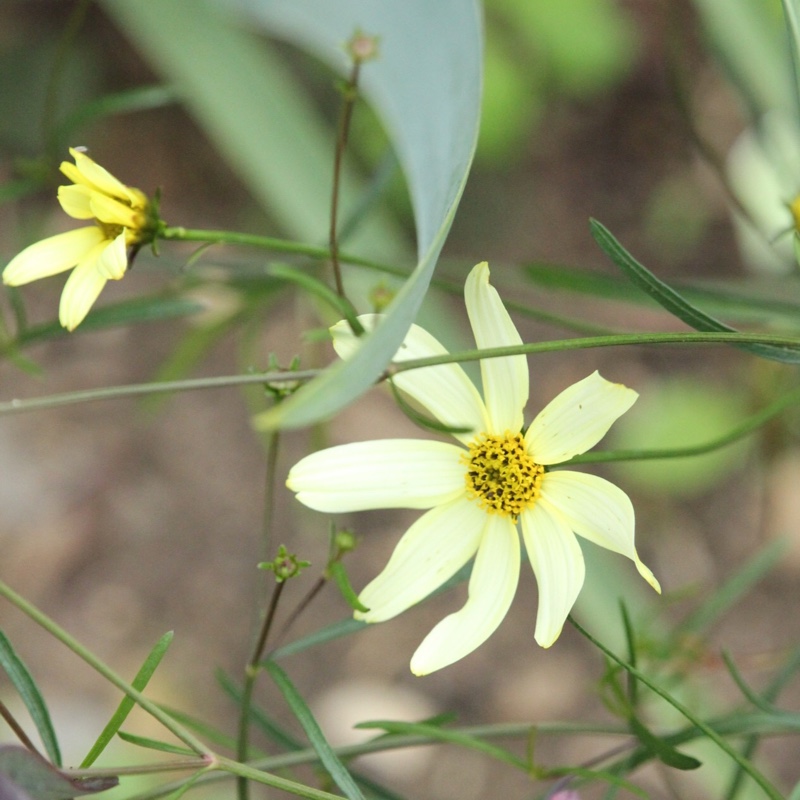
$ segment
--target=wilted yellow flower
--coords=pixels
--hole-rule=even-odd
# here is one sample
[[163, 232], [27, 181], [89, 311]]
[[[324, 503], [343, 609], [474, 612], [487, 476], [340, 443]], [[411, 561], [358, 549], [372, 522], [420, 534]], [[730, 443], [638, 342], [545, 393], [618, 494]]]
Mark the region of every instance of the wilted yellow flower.
[[[470, 428], [467, 432], [453, 434], [459, 444], [428, 440], [392, 439], [351, 443], [322, 450], [305, 457], [291, 469], [286, 483], [304, 505], [326, 513], [385, 508], [429, 509], [401, 538], [387, 566], [358, 596], [366, 610], [355, 615], [369, 623], [388, 620], [425, 598], [474, 557], [466, 604], [434, 627], [411, 659], [411, 671], [422, 676], [463, 658], [486, 640], [503, 620], [514, 596], [520, 572], [520, 530], [540, 591], [534, 638], [543, 648], [554, 644], [585, 580], [584, 559], [575, 534], [632, 560], [640, 574], [658, 592], [660, 584], [638, 556], [634, 541], [634, 510], [626, 493], [601, 477], [553, 467], [594, 446], [637, 399], [636, 391], [604, 379], [596, 372], [562, 391], [525, 428], [523, 414], [529, 391], [528, 364], [524, 355], [481, 360], [483, 397], [458, 364], [450, 363], [396, 374], [394, 382], [449, 428]], [[489, 283], [489, 267], [484, 261], [472, 270], [465, 285], [465, 300], [476, 343], [481, 349], [521, 344], [521, 339], [496, 290]], [[446, 350], [428, 331], [413, 325], [394, 360], [399, 361], [446, 354]], [[331, 329], [337, 354], [349, 358], [360, 344], [347, 323], [339, 323]], [[358, 317], [367, 331], [380, 322], [379, 314]]]
[[126, 186], [79, 149], [70, 148], [75, 164], [63, 161], [59, 168], [74, 184], [58, 187], [58, 199], [64, 211], [74, 219], [93, 220], [94, 224], [45, 239], [28, 247], [10, 261], [2, 274], [5, 285], [18, 286], [74, 268], [65, 285], [61, 298], [59, 312], [60, 323], [70, 331], [75, 329], [83, 320], [108, 280], [120, 280], [128, 268], [128, 251], [154, 239], [159, 223], [156, 211], [147, 196], [138, 189]]

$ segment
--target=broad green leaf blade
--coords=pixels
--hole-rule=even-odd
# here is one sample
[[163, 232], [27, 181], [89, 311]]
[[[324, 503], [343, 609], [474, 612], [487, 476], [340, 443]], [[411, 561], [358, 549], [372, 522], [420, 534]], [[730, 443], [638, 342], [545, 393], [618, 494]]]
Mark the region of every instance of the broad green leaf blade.
[[405, 0], [401, 3], [376, 3], [371, 0], [270, 0], [228, 0], [227, 5], [243, 8], [263, 23], [267, 30], [304, 45], [343, 73], [350, 69], [341, 46], [357, 29], [380, 38], [380, 57], [363, 66], [361, 88], [381, 118], [403, 168], [411, 196], [416, 225], [418, 265], [389, 308], [383, 324], [373, 333], [350, 361], [336, 365], [285, 402], [258, 417], [255, 424], [261, 429], [302, 427], [332, 415], [370, 387], [394, 355], [419, 310], [464, 187], [475, 148], [480, 108], [482, 46], [480, 14], [475, 0]]
[[[116, 734], [134, 706], [134, 701], [131, 697], [125, 696], [81, 764], [81, 768], [88, 768], [98, 757]], [[143, 691], [165, 654], [173, 638], [174, 634], [170, 630], [155, 645], [132, 682], [132, 686], [138, 691]]]
[[363, 795], [350, 774], [330, 746], [304, 700], [295, 687], [285, 672], [275, 662], [267, 662], [266, 668], [284, 697], [306, 733], [312, 746], [319, 756], [323, 765], [333, 780], [349, 800], [364, 800]]
[[[603, 225], [595, 220], [591, 220], [590, 224], [592, 235], [603, 250], [623, 271], [633, 283], [656, 300], [666, 310], [696, 330], [707, 332], [726, 332], [737, 333], [736, 329], [726, 325], [696, 308], [677, 292], [659, 279], [632, 257]], [[745, 343], [734, 345], [759, 357], [786, 363], [800, 363], [800, 347], [781, 347], [765, 344]]]
[[[157, 3], [132, 3], [127, 0], [102, 0], [103, 8], [116, 20], [156, 71], [162, 75], [217, 148], [221, 156], [257, 200], [288, 234], [315, 243], [327, 242], [333, 146], [333, 134], [281, 60], [259, 38], [244, 29], [237, 18], [212, 0], [161, 0]], [[403, 237], [386, 215], [373, 214], [347, 247], [371, 249], [391, 256], [403, 251]], [[349, 207], [361, 185], [347, 169], [342, 175], [342, 207]]]
[[[59, 771], [38, 755], [18, 746], [5, 745], [0, 747], [0, 778], [4, 779], [0, 786], [3, 800], [7, 797], [16, 800], [69, 800], [77, 796], [104, 791], [118, 785], [118, 778], [111, 776], [96, 776], [82, 777], [79, 773], [69, 774]], [[19, 788], [23, 793], [14, 793]]]
[[48, 756], [55, 765], [61, 766], [61, 755], [55, 732], [45, 701], [28, 669], [16, 652], [7, 637], [0, 630], [0, 664], [8, 676], [22, 700], [35, 725]]

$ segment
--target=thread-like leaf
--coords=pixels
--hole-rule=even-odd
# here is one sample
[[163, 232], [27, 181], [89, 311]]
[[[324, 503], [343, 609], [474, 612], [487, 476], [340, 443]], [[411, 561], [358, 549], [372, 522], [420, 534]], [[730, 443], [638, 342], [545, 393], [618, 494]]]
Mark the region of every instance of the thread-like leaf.
[[[87, 768], [95, 761], [116, 734], [134, 706], [134, 701], [131, 697], [125, 696], [81, 764], [81, 768]], [[132, 686], [138, 691], [143, 691], [165, 654], [173, 638], [174, 634], [170, 631], [163, 635], [153, 648], [132, 682]]]
[[[737, 330], [719, 321], [692, 305], [681, 295], [654, 275], [634, 258], [603, 225], [595, 220], [591, 220], [590, 224], [592, 235], [603, 250], [626, 275], [632, 282], [658, 302], [663, 308], [696, 330], [706, 332], [722, 332], [737, 333]], [[800, 347], [781, 347], [773, 345], [754, 343], [742, 343], [734, 346], [766, 359], [787, 363], [800, 363]]]
[[304, 700], [285, 672], [275, 662], [267, 662], [266, 669], [281, 692], [307, 735], [312, 746], [319, 756], [320, 760], [332, 779], [349, 800], [364, 800], [362, 793], [346, 768], [329, 744]]

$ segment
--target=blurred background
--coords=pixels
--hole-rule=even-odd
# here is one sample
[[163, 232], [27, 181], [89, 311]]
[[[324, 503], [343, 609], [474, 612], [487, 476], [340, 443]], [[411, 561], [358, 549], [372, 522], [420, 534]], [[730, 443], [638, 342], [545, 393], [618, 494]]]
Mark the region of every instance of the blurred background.
[[[566, 318], [558, 327], [526, 314], [518, 317], [525, 341], [568, 336], [593, 324], [621, 330], [686, 330], [630, 288], [590, 237], [588, 218], [601, 220], [638, 259], [666, 281], [712, 289], [700, 306], [742, 325], [797, 329], [798, 292], [789, 240], [769, 241], [793, 223], [786, 207], [800, 188], [787, 44], [779, 1], [486, 0], [485, 108], [475, 164], [437, 272], [458, 287], [474, 262], [488, 260], [502, 296]], [[150, 689], [153, 696], [234, 732], [237, 710], [217, 687], [215, 668], [240, 677], [268, 583], [254, 565], [263, 558], [265, 443], [250, 428], [251, 413], [266, 402], [256, 391], [214, 390], [143, 401], [124, 399], [4, 417], [0, 421], [0, 576], [125, 676], [132, 677], [150, 646], [168, 629], [176, 638]], [[293, 209], [291, 180], [267, 193], [252, 186], [221, 144], [219, 129], [173, 88], [178, 76], [133, 25], [137, 3], [3, 0], [0, 20], [0, 264], [37, 239], [73, 227], [55, 202], [58, 163], [78, 144], [129, 186], [162, 191], [162, 216], [171, 224], [315, 239]], [[595, 469], [627, 490], [635, 503], [640, 554], [661, 580], [666, 597], [643, 610], [654, 639], [676, 650], [658, 653], [667, 671], [691, 668], [697, 698], [713, 689], [721, 706], [740, 697], [718, 655], [727, 648], [753, 686], [762, 685], [800, 638], [796, 591], [800, 562], [800, 456], [797, 413], [787, 413], [746, 441], [703, 458]], [[195, 248], [162, 242], [160, 258], [142, 251], [126, 280], [108, 286], [99, 306], [147, 296], [164, 301], [152, 321], [54, 333], [61, 277], [21, 289], [28, 321], [43, 331], [0, 363], [2, 400], [165, 378], [231, 374], [302, 356], [304, 366], [324, 366], [333, 356], [323, 337], [303, 335], [328, 323], [312, 304], [256, 271], [266, 256], [214, 247], [187, 266]], [[353, 722], [371, 718], [419, 719], [454, 710], [460, 723], [609, 720], [598, 689], [602, 660], [569, 628], [549, 652], [533, 643], [536, 583], [525, 567], [516, 602], [504, 624], [486, 645], [458, 664], [422, 681], [409, 675], [408, 658], [431, 625], [462, 602], [463, 586], [394, 620], [284, 663], [334, 742], [346, 741]], [[594, 370], [636, 389], [642, 397], [604, 447], [672, 446], [707, 441], [797, 382], [790, 368], [719, 347], [641, 347], [533, 356], [530, 415], [570, 383]], [[318, 151], [291, 154], [331, 164], [340, 102], [333, 75], [320, 63], [214, 5], [220, 28], [207, 30], [209, 49], [197, 58], [230, 58], [250, 47], [273, 66], [264, 80], [284, 80], [273, 116], [301, 115], [315, 132]], [[0, 606], [0, 624], [46, 690], [69, 763], [78, 763], [119, 699], [114, 691], [19, 613]], [[363, 764], [397, 791], [434, 800], [536, 796], [528, 777], [455, 748], [429, 748]], [[346, 166], [380, 192], [377, 213], [383, 238], [372, 254], [412, 265], [413, 222], [404, 184], [374, 114], [360, 103], [354, 117]], [[282, 437], [279, 476], [311, 447], [367, 438], [420, 435], [383, 390], [374, 390], [323, 429]], [[786, 543], [771, 572], [706, 632], [674, 642], [657, 634], [690, 614], [718, 587], [779, 538]], [[370, 512], [347, 519], [362, 540], [348, 570], [358, 589], [379, 571], [414, 513]], [[279, 484], [274, 539], [321, 567], [327, 552], [327, 520], [300, 507]], [[539, 737], [537, 764], [581, 763], [609, 746], [587, 737]], [[345, 602], [329, 587], [296, 624], [297, 636], [349, 615]], [[798, 780], [794, 744], [776, 739], [763, 748], [768, 770], [786, 788]], [[649, 767], [634, 776], [653, 797], [704, 796], [663, 769]], [[432, 312], [445, 317], [451, 343], [469, 342], [459, 293], [434, 293]], [[596, 558], [592, 580], [601, 587], [631, 566]], [[277, 718], [290, 718], [265, 679], [259, 699]], [[162, 735], [143, 715], [133, 717], [129, 729], [151, 736]], [[288, 588], [287, 610], [306, 591], [314, 576]], [[136, 759], [130, 748], [117, 747], [104, 764]], [[330, 169], [307, 191], [329, 196]], [[5, 294], [5, 340], [17, 298]], [[782, 702], [796, 709], [800, 692], [794, 684]], [[132, 781], [107, 797], [127, 797]], [[384, 288], [370, 275], [367, 292]]]

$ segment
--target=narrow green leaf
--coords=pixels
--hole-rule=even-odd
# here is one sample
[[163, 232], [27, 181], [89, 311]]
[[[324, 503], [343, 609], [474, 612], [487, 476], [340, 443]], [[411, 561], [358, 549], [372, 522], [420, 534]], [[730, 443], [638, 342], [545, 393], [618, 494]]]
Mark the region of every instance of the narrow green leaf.
[[323, 766], [337, 785], [349, 800], [364, 800], [363, 795], [350, 774], [331, 747], [304, 700], [295, 687], [285, 672], [275, 662], [267, 662], [266, 668], [306, 733], [312, 746], [319, 756]]
[[369, 610], [359, 600], [357, 595], [350, 582], [344, 566], [341, 561], [334, 561], [328, 568], [346, 602], [356, 611], [365, 612]]
[[136, 745], [145, 748], [188, 757], [196, 757], [197, 754], [186, 748], [169, 743], [147, 737], [132, 734], [122, 731], [118, 731], [119, 738], [128, 743]]
[[[749, 280], [704, 281], [701, 286], [696, 283], [676, 282], [672, 285], [690, 302], [740, 321], [776, 323], [798, 327], [800, 315], [800, 299], [795, 282], [777, 278], [772, 282]], [[620, 302], [652, 306], [656, 302], [622, 276], [601, 274], [593, 270], [567, 265], [537, 263], [524, 266], [524, 274], [540, 289], [567, 292]], [[799, 297], [795, 302], [791, 297]]]
[[388, 734], [403, 735], [418, 735], [428, 737], [434, 741], [458, 745], [476, 751], [527, 772], [530, 766], [528, 761], [501, 747], [491, 744], [480, 738], [469, 735], [459, 731], [454, 731], [429, 723], [418, 723], [388, 720], [371, 720], [359, 724], [354, 727], [361, 729], [381, 729]]
[[[590, 220], [590, 226], [593, 237], [606, 254], [620, 267], [633, 283], [656, 300], [666, 310], [696, 330], [706, 332], [724, 332], [737, 333], [737, 330], [704, 313], [690, 303], [676, 291], [660, 280], [630, 255], [604, 226], [595, 220]], [[763, 358], [786, 363], [800, 363], [800, 349], [793, 347], [780, 347], [772, 345], [752, 343], [734, 345]]]
[[279, 648], [272, 655], [272, 659], [280, 659], [349, 635], [365, 628], [368, 623], [352, 618], [348, 618], [327, 626], [304, 637]]
[[[250, 717], [254, 725], [284, 750], [297, 752], [305, 749], [305, 745], [287, 731], [258, 707], [250, 707]], [[362, 774], [352, 770], [351, 774], [358, 784], [373, 794], [377, 800], [403, 800], [400, 796]], [[237, 705], [241, 703], [242, 691], [229, 676], [219, 669], [215, 674], [218, 682], [223, 689], [234, 701]]]
[[50, 760], [57, 766], [62, 766], [60, 750], [55, 732], [47, 706], [30, 672], [11, 644], [7, 637], [0, 630], [0, 664], [8, 676], [21, 698], [33, 721]]
[[740, 753], [710, 724], [703, 720], [689, 708], [683, 704], [649, 677], [626, 662], [593, 636], [571, 616], [567, 617], [575, 629], [606, 656], [628, 672], [664, 700], [689, 721], [696, 729], [700, 731], [722, 751], [726, 754], [751, 777], [771, 800], [784, 800], [780, 792], [754, 764]]
[[663, 763], [674, 768], [687, 771], [699, 768], [703, 764], [698, 759], [680, 752], [665, 741], [652, 733], [636, 716], [632, 715], [629, 719], [629, 724], [632, 732], [642, 744], [650, 752]]
[[[621, 613], [628, 651], [628, 659], [632, 666], [636, 667], [637, 663], [637, 656], [635, 642], [635, 635], [632, 622], [624, 598], [621, 597], [619, 601]], [[636, 680], [628, 673], [628, 699], [631, 709], [636, 709], [638, 701], [638, 685]]]
[[317, 297], [335, 310], [338, 314], [349, 322], [351, 329], [359, 335], [364, 333], [363, 327], [358, 320], [354, 308], [345, 298], [341, 297], [326, 284], [305, 271], [297, 269], [285, 264], [271, 264], [267, 270], [270, 276], [293, 283], [303, 288], [310, 294]]
[[[81, 768], [88, 768], [98, 757], [111, 741], [135, 705], [133, 698], [125, 696], [81, 764]], [[143, 691], [160, 663], [174, 637], [174, 633], [170, 631], [163, 635], [153, 648], [132, 682], [132, 686], [138, 691]]]

